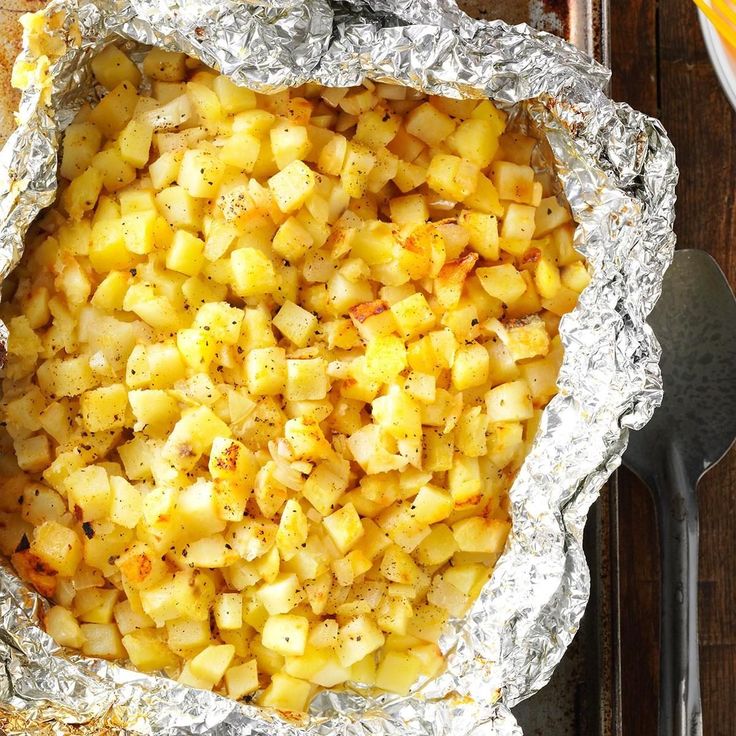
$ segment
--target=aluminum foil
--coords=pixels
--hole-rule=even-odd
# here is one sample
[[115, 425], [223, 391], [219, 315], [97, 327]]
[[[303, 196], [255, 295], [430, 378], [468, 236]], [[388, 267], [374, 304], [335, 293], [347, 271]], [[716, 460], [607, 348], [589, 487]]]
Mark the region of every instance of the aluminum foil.
[[511, 490], [513, 532], [490, 581], [467, 618], [452, 625], [441, 642], [449, 660], [446, 674], [419, 685], [409, 697], [334, 691], [321, 693], [303, 721], [287, 721], [275, 713], [61, 651], [35, 623], [44, 603], [6, 568], [0, 570], [0, 721], [6, 734], [106, 733], [283, 736], [358, 736], [402, 733], [411, 736], [520, 734], [509, 708], [545, 685], [574, 635], [588, 599], [589, 573], [581, 547], [587, 511], [609, 474], [619, 465], [629, 429], [643, 426], [661, 399], [658, 345], [645, 319], [660, 293], [662, 276], [672, 257], [676, 169], [672, 147], [660, 123], [606, 97], [607, 71], [558, 38], [520, 26], [472, 21], [449, 0], [305, 0], [54, 0], [42, 14], [26, 20], [26, 38], [14, 78], [23, 91], [17, 129], [0, 154], [0, 277], [5, 276], [21, 256], [25, 231], [40, 209], [54, 201], [56, 182], [56, 151], [60, 133], [91, 89], [88, 59], [113, 39], [183, 50], [256, 90], [269, 91], [310, 81], [336, 86], [356, 85], [365, 77], [409, 85], [435, 94], [494, 98], [547, 135], [560, 180], [579, 224], [575, 243], [591, 265], [593, 278], [574, 312], [564, 318], [560, 330], [565, 348], [559, 394], [546, 409], [535, 444]]

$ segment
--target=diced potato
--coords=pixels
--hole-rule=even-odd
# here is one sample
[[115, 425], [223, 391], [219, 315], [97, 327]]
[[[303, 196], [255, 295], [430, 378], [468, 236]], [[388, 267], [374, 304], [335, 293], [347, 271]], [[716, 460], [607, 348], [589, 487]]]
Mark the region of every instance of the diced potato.
[[305, 617], [289, 614], [277, 614], [269, 617], [262, 632], [262, 641], [264, 646], [285, 656], [292, 656], [304, 654], [309, 628], [309, 621]]
[[431, 103], [427, 102], [417, 107], [408, 114], [406, 121], [406, 131], [431, 147], [436, 147], [455, 131], [455, 124], [449, 116], [436, 109]]
[[337, 653], [340, 664], [347, 667], [351, 666], [382, 646], [385, 640], [385, 636], [371, 619], [366, 616], [358, 616], [341, 627], [339, 632]]
[[501, 265], [477, 269], [477, 274], [481, 284], [487, 293], [507, 304], [511, 304], [524, 294], [526, 287], [524, 280], [518, 270], [511, 264], [501, 264]]
[[117, 626], [113, 623], [103, 624], [87, 623], [80, 626], [84, 640], [81, 649], [84, 656], [98, 657], [112, 660], [126, 658], [127, 652], [123, 645]]
[[489, 420], [493, 422], [522, 421], [531, 418], [533, 414], [533, 406], [529, 386], [522, 379], [502, 384], [490, 390], [486, 395], [486, 402]]
[[71, 181], [85, 172], [91, 164], [94, 157], [100, 149], [102, 138], [101, 132], [94, 124], [87, 122], [73, 123], [65, 130], [60, 169], [61, 176]]
[[308, 342], [317, 328], [318, 321], [316, 316], [287, 299], [273, 319], [273, 324], [286, 338], [299, 347], [304, 347]]
[[278, 286], [278, 277], [271, 260], [261, 251], [251, 247], [244, 247], [233, 251], [230, 258], [233, 277], [233, 284], [236, 292], [242, 297], [258, 296], [274, 292]]
[[109, 45], [94, 57], [91, 62], [92, 71], [98, 83], [110, 90], [115, 88], [120, 82], [127, 81], [137, 88], [141, 79], [141, 74], [133, 62], [117, 46]]
[[124, 79], [118, 84], [91, 110], [88, 120], [99, 128], [107, 138], [112, 138], [124, 128], [133, 115], [138, 98], [134, 84]]
[[314, 189], [316, 182], [314, 174], [308, 166], [301, 161], [293, 161], [283, 168], [279, 173], [272, 176], [268, 181], [268, 185], [274, 196], [279, 209], [285, 214], [296, 210], [303, 205]]
[[143, 72], [150, 78], [167, 82], [177, 82], [185, 79], [186, 69], [186, 58], [184, 54], [179, 52], [173, 52], [158, 48], [153, 48], [146, 55], [143, 65]]
[[503, 550], [510, 527], [509, 522], [479, 517], [471, 517], [458, 521], [453, 525], [452, 530], [459, 549], [464, 552], [484, 553], [499, 556]]
[[76, 619], [68, 609], [57, 605], [47, 611], [44, 618], [44, 624], [47, 632], [59, 645], [76, 649], [80, 649], [85, 641], [84, 635]]
[[225, 644], [221, 645], [213, 645], [206, 648], [192, 659], [190, 665], [192, 674], [201, 680], [207, 683], [210, 688], [214, 687], [224, 676], [231, 663], [235, 653], [233, 645]]
[[123, 161], [137, 168], [143, 168], [148, 162], [153, 135], [154, 130], [153, 126], [143, 121], [133, 119], [125, 127], [118, 138], [118, 144]]
[[225, 172], [225, 165], [213, 154], [203, 150], [186, 150], [183, 155], [176, 182], [190, 195], [197, 198], [211, 198], [217, 193]]
[[378, 667], [376, 675], [376, 686], [388, 691], [402, 695], [406, 695], [420, 674], [421, 668], [421, 663], [418, 658], [408, 652], [399, 652], [391, 651], [385, 655]]
[[323, 523], [331, 538], [342, 554], [345, 554], [358, 540], [363, 535], [364, 531], [361, 521], [353, 505], [349, 503], [340, 509], [331, 514], [323, 519]]
[[257, 663], [254, 658], [242, 664], [230, 667], [225, 673], [225, 682], [227, 689], [228, 696], [233, 699], [238, 700], [251, 693], [256, 691], [259, 687]]
[[254, 92], [244, 87], [235, 84], [227, 77], [223, 75], [219, 75], [213, 81], [213, 89], [219, 98], [223, 111], [227, 114], [236, 114], [245, 111], [249, 111], [256, 107], [256, 98]]
[[290, 676], [284, 673], [277, 673], [272, 676], [271, 683], [259, 698], [260, 705], [284, 711], [292, 711], [301, 712], [305, 711], [312, 692], [312, 687], [309, 683]]

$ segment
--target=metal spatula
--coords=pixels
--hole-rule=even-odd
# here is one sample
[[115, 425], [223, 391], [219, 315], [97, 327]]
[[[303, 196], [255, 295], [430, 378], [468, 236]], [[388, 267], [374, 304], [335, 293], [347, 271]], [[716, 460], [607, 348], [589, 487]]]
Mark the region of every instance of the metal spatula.
[[697, 629], [698, 518], [696, 487], [700, 478], [724, 456], [736, 437], [736, 299], [716, 262], [702, 250], [679, 250], [665, 277], [662, 296], [649, 320], [662, 346], [663, 404], [643, 430], [632, 433], [623, 461], [651, 489], [657, 510], [661, 561], [659, 736], [700, 736], [703, 732], [700, 692]]

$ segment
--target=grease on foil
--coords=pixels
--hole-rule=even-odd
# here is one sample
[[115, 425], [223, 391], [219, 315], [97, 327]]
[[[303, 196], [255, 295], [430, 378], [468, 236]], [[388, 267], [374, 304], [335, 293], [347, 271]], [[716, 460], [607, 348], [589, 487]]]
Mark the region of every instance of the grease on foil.
[[[589, 573], [581, 546], [587, 510], [610, 473], [619, 465], [629, 429], [643, 426], [661, 399], [658, 345], [645, 319], [660, 293], [662, 276], [672, 257], [676, 169], [672, 147], [660, 123], [606, 97], [607, 71], [558, 38], [520, 26], [470, 20], [449, 0], [355, 0], [331, 4], [324, 0], [171, 0], [53, 0], [43, 13], [26, 17], [24, 47], [13, 77], [23, 91], [17, 129], [0, 154], [0, 280], [19, 261], [28, 224], [55, 198], [58, 136], [90, 90], [89, 58], [114, 38], [182, 50], [257, 90], [268, 91], [313, 80], [333, 86], [353, 86], [365, 76], [414, 86], [436, 95], [490, 97], [516, 109], [532, 126], [546, 134], [565, 193], [579, 224], [575, 244], [592, 265], [593, 277], [574, 312], [564, 318], [560, 330], [565, 348], [559, 393], [546, 410], [534, 445], [511, 490], [513, 532], [494, 574], [466, 619], [455, 622], [441, 642], [448, 657], [448, 671], [404, 698], [328, 690], [317, 697], [307, 718], [291, 721], [255, 707], [61, 651], [35, 624], [44, 604], [5, 567], [0, 570], [0, 719], [6, 734], [123, 733], [168, 735], [351, 736], [401, 733], [410, 736], [489, 736], [521, 733], [508, 708], [544, 686], [574, 636], [589, 596]], [[0, 351], [7, 335], [0, 324]], [[68, 730], [66, 724], [84, 724], [80, 730]]]

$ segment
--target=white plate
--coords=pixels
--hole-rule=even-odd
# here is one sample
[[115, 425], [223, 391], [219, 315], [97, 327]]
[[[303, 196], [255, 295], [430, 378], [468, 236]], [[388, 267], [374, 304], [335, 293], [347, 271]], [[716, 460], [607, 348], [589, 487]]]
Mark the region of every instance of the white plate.
[[728, 46], [704, 14], [699, 10], [701, 28], [711, 60], [721, 84], [732, 106], [736, 109], [736, 50]]

